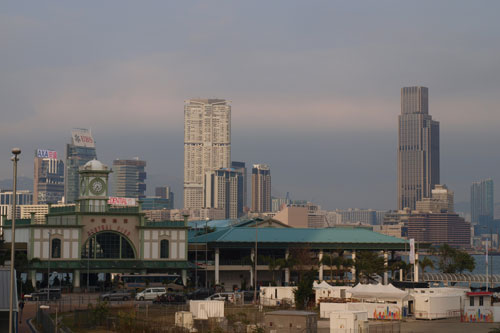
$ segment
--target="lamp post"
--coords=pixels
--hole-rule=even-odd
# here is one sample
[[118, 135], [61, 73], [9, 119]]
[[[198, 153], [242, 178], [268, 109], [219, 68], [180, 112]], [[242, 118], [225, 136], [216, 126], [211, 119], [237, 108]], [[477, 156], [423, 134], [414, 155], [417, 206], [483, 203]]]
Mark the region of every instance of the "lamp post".
[[47, 286], [47, 302], [50, 302], [50, 267], [51, 249], [51, 236], [52, 234], [49, 230], [48, 233], [48, 237], [49, 235], [48, 242], [48, 267]]
[[[208, 289], [208, 262], [207, 258], [208, 246], [207, 239], [205, 239], [205, 289]], [[205, 236], [208, 232], [208, 221], [211, 219], [207, 217], [205, 220]]]
[[257, 302], [257, 267], [258, 255], [257, 251], [258, 235], [257, 219], [255, 219], [255, 240], [254, 267], [254, 304], [258, 303]]
[[19, 159], [18, 156], [22, 151], [18, 148], [13, 148], [12, 153], [13, 155], [11, 159], [13, 162], [13, 187], [12, 204], [11, 243], [11, 251], [10, 274], [10, 290], [9, 313], [9, 333], [13, 332], [13, 307], [14, 293], [17, 292], [14, 288], [14, 276], [15, 278], [14, 270], [15, 248], [15, 230], [16, 208], [16, 200], [17, 192], [16, 194], [17, 180], [17, 163]]

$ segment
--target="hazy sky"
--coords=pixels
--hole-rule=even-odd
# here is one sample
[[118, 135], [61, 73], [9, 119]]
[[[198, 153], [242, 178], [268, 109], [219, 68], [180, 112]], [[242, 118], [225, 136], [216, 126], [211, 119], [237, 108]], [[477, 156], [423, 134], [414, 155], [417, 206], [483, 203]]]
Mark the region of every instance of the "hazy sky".
[[328, 209], [354, 207], [391, 208], [396, 207], [396, 170], [397, 116], [400, 111], [400, 87], [411, 85], [425, 85], [430, 90], [430, 114], [441, 123], [441, 180], [456, 192], [456, 201], [468, 201], [470, 182], [492, 176], [500, 190], [500, 38], [499, 1], [179, 1], [3, 1], [0, 7], [0, 178], [11, 177], [10, 148], [21, 146], [20, 174], [32, 177], [34, 148], [54, 148], [62, 157], [72, 127], [90, 127], [96, 139], [99, 159], [109, 164], [116, 158], [139, 157], [148, 161], [149, 184], [173, 184], [178, 201], [182, 198], [183, 138], [183, 100], [195, 97], [217, 97], [232, 100], [232, 159], [253, 163], [268, 163], [271, 167], [274, 194], [284, 195], [288, 190], [293, 198], [313, 200]]

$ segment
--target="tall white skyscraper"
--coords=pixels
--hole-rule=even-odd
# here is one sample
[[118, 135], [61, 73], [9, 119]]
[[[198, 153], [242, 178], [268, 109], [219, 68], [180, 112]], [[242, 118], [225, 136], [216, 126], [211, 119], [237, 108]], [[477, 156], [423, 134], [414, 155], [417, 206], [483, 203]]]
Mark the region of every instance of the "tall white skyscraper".
[[204, 176], [207, 172], [223, 168], [229, 168], [231, 161], [231, 107], [226, 100], [220, 99], [193, 99], [185, 102], [184, 113], [184, 207], [190, 209], [202, 208], [204, 203]]

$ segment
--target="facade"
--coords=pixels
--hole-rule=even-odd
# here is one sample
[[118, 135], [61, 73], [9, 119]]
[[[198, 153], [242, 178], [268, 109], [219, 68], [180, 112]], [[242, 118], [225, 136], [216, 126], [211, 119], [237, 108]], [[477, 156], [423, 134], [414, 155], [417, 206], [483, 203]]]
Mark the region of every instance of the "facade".
[[[140, 273], [144, 274], [158, 272], [182, 275], [185, 284], [187, 276], [187, 270], [190, 266], [187, 262], [187, 221], [172, 221], [151, 222], [146, 220], [140, 206], [115, 207], [108, 204], [108, 176], [111, 170], [96, 159], [87, 163], [80, 169], [79, 196], [76, 205], [63, 207], [50, 207], [43, 224], [36, 224], [34, 219], [20, 220], [16, 223], [16, 243], [24, 243], [28, 259], [38, 258], [40, 261], [31, 262], [29, 268], [31, 281], [35, 284], [36, 272], [46, 272], [49, 264], [52, 270], [61, 273], [70, 273], [74, 289], [79, 290], [81, 281], [88, 281], [89, 274], [95, 277], [97, 273]], [[11, 242], [10, 220], [4, 225], [5, 242]]]
[[377, 215], [375, 210], [371, 209], [360, 209], [356, 208], [354, 209], [337, 209], [336, 211], [341, 217], [341, 223], [346, 224], [355, 223], [359, 223], [364, 224], [373, 225], [377, 224]]
[[231, 164], [231, 168], [232, 168], [238, 171], [242, 174], [243, 180], [242, 196], [243, 200], [243, 208], [248, 207], [247, 204], [247, 186], [248, 180], [247, 171], [246, 167], [245, 162], [232, 161]]
[[433, 212], [437, 213], [442, 212], [454, 212], [454, 192], [450, 190], [444, 185], [435, 185], [435, 187], [432, 191], [431, 198], [424, 198], [416, 202], [416, 211], [423, 212]]
[[168, 210], [172, 209], [170, 200], [168, 199], [163, 198], [159, 197], [146, 197], [142, 199], [142, 208], [144, 211], [153, 210]]
[[145, 170], [146, 165], [146, 161], [139, 160], [139, 158], [135, 158], [131, 160], [123, 160], [117, 159], [113, 161], [114, 184], [114, 195], [117, 197], [132, 198], [141, 199], [145, 197], [146, 186], [145, 181], [147, 177]]
[[222, 99], [193, 99], [185, 102], [184, 111], [184, 207], [188, 209], [199, 209], [203, 207], [204, 199], [204, 177], [207, 172], [222, 168], [226, 168], [230, 167], [231, 155], [231, 107], [227, 101]]
[[171, 190], [171, 187], [169, 186], [164, 186], [160, 187], [155, 187], [155, 196], [165, 199], [169, 200], [169, 209], [173, 209], [174, 207], [174, 194]]
[[64, 162], [57, 159], [57, 152], [48, 150], [37, 149], [35, 152], [34, 164], [33, 199], [33, 204], [54, 204], [62, 201], [64, 194]]
[[407, 207], [414, 211], [417, 201], [430, 196], [434, 185], [439, 184], [440, 180], [440, 165], [439, 122], [432, 119], [431, 115], [429, 115], [428, 98], [428, 88], [424, 87], [405, 87], [401, 89], [401, 113], [399, 117], [398, 152], [398, 210]]
[[261, 213], [270, 212], [272, 211], [271, 198], [271, 174], [269, 166], [265, 164], [254, 164], [252, 170], [252, 202], [251, 211]]
[[381, 227], [380, 232], [387, 235], [403, 238], [408, 238], [408, 227], [409, 219], [412, 213], [409, 208], [405, 208], [405, 209], [397, 211], [391, 211], [386, 213], [384, 217], [383, 223]]
[[[31, 191], [27, 190], [17, 190], [16, 193], [16, 205], [29, 205], [33, 204], [33, 194]], [[12, 205], [13, 192], [9, 190], [0, 190], [0, 205]]]
[[430, 243], [434, 246], [439, 246], [443, 244], [448, 244], [451, 246], [459, 248], [470, 248], [471, 240], [471, 225], [455, 213], [414, 213], [409, 216], [408, 223], [408, 238], [413, 238], [418, 242], [426, 242]]
[[204, 184], [205, 193], [204, 196], [204, 208], [209, 208], [224, 209], [224, 218], [235, 219], [241, 217], [243, 214], [243, 174], [238, 170], [231, 168], [226, 168], [224, 169], [220, 169], [206, 173]]
[[65, 203], [74, 203], [79, 195], [79, 168], [86, 164], [89, 161], [97, 158], [95, 143], [90, 130], [86, 129], [73, 129], [71, 143], [66, 145], [65, 181], [64, 193], [65, 199]]
[[[492, 179], [486, 179], [478, 182], [474, 182], [471, 187], [470, 204], [471, 202], [471, 222], [474, 224], [479, 224], [486, 227], [490, 227], [493, 221], [494, 217], [494, 185]], [[488, 231], [484, 230], [480, 233], [486, 233], [490, 231]]]

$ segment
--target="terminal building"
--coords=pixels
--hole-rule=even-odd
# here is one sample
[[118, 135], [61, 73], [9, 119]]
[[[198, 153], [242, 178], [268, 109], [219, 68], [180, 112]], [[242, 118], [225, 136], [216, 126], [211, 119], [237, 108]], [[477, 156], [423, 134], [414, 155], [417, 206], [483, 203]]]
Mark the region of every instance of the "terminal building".
[[[160, 272], [180, 275], [186, 283], [189, 264], [187, 260], [187, 226], [185, 221], [151, 222], [146, 220], [139, 204], [135, 206], [118, 207], [108, 204], [108, 176], [111, 171], [107, 166], [96, 160], [91, 160], [80, 168], [79, 195], [75, 205], [62, 207], [50, 207], [44, 223], [35, 223], [34, 213], [31, 219], [21, 219], [16, 221], [16, 249], [26, 251], [29, 262], [29, 279], [35, 284], [37, 273], [46, 273], [48, 269], [62, 273], [70, 273], [74, 290], [80, 289], [81, 280], [85, 281], [88, 275], [95, 275], [99, 273], [138, 273], [142, 274]], [[7, 220], [3, 228], [3, 235], [6, 243], [11, 243], [11, 222]]]

